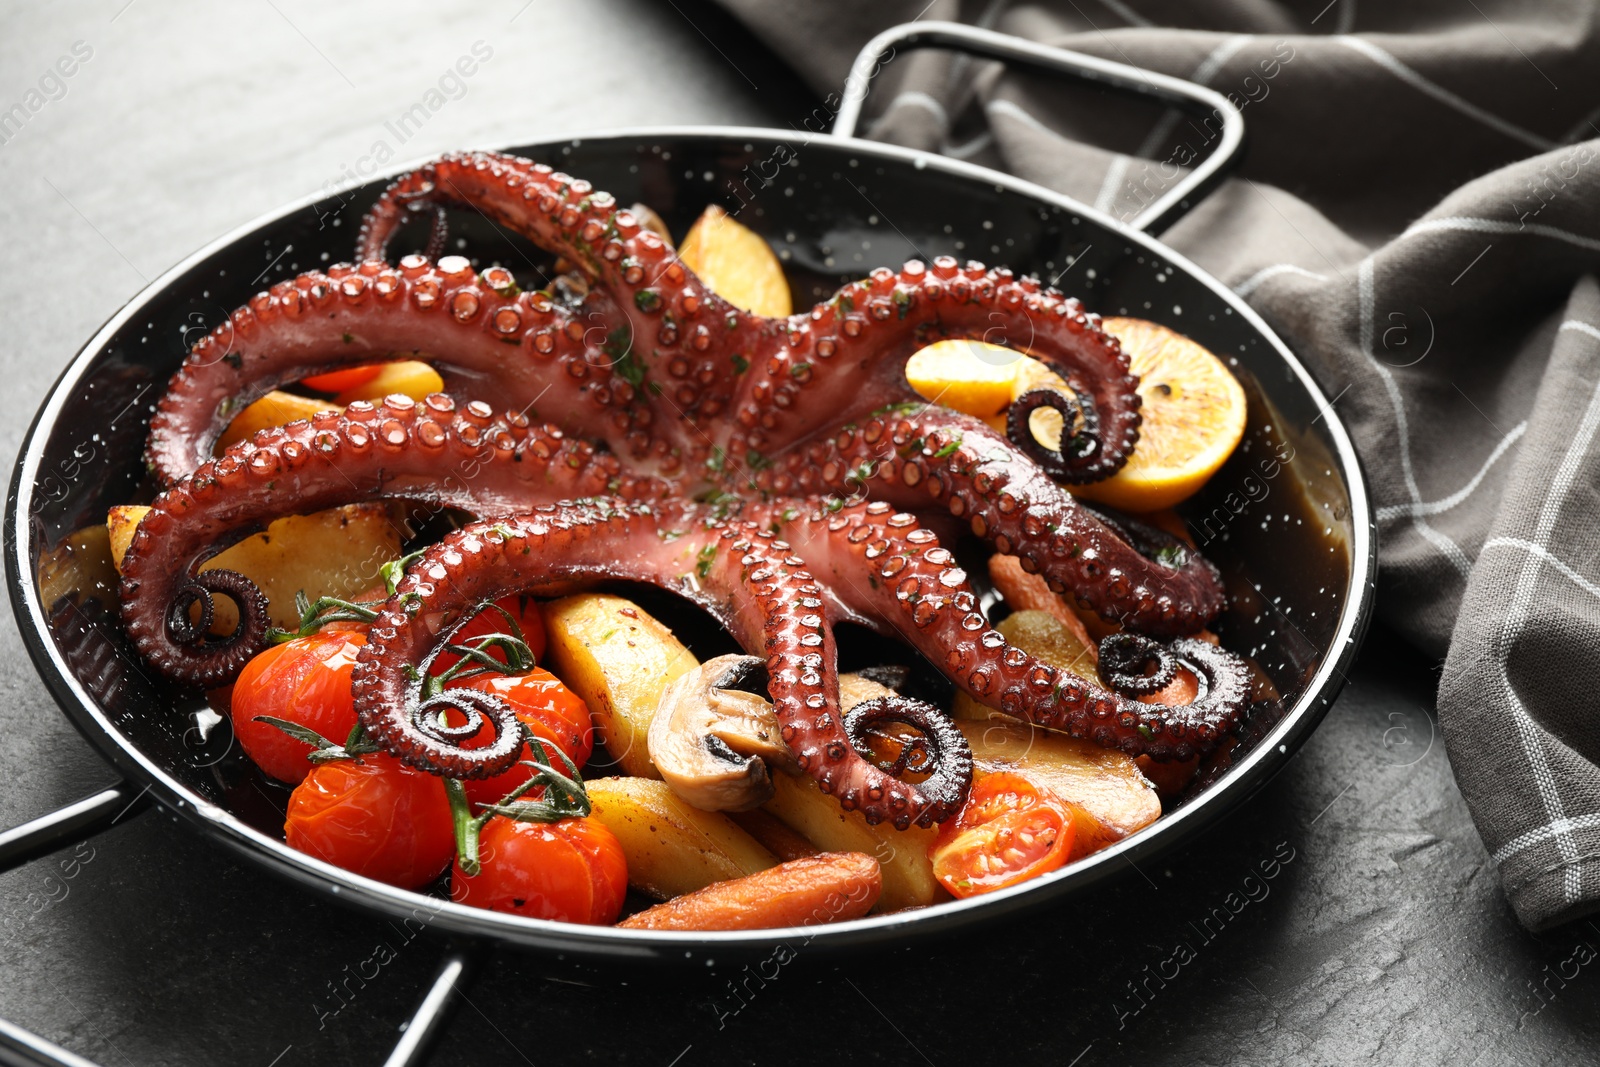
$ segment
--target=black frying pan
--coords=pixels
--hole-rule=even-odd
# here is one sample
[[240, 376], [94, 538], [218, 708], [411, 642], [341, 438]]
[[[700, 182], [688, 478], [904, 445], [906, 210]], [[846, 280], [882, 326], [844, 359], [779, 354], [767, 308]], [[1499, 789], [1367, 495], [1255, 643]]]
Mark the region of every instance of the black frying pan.
[[[950, 253], [1052, 278], [1101, 314], [1152, 318], [1192, 337], [1229, 362], [1250, 396], [1246, 442], [1203, 492], [1179, 508], [1227, 580], [1231, 606], [1217, 626], [1227, 646], [1256, 658], [1283, 696], [1282, 717], [1203, 794], [1125, 841], [1046, 877], [978, 898], [809, 930], [683, 934], [563, 925], [475, 909], [366, 880], [289, 849], [281, 840], [281, 812], [258, 799], [226, 723], [207, 725], [198, 694], [178, 692], [149, 675], [121, 635], [107, 562], [84, 550], [63, 564], [62, 545], [72, 532], [104, 522], [107, 508], [150, 493], [140, 458], [150, 408], [191, 342], [252, 294], [283, 277], [351, 254], [358, 220], [393, 173], [331, 199], [298, 203], [221, 239], [157, 279], [93, 336], [58, 380], [28, 433], [13, 478], [5, 519], [5, 555], [15, 615], [38, 671], [68, 716], [127, 782], [0, 836], [0, 871], [96, 831], [148, 798], [247, 862], [372, 912], [423, 919], [433, 929], [521, 947], [627, 960], [703, 963], [803, 937], [813, 949], [859, 949], [997, 919], [1067, 896], [1189, 838], [1238, 804], [1280, 768], [1321, 720], [1356, 652], [1368, 616], [1375, 563], [1373, 519], [1355, 453], [1337, 416], [1304, 368], [1242, 299], [1152, 238], [1220, 180], [1242, 146], [1242, 117], [1220, 94], [1174, 79], [953, 24], [926, 23], [893, 29], [870, 43], [856, 63], [832, 136], [738, 128], [674, 128], [616, 132], [506, 149], [561, 167], [628, 202], [645, 201], [680, 234], [709, 201], [721, 203], [778, 248], [800, 308], [876, 266]], [[1223, 120], [1214, 153], [1127, 225], [1040, 187], [985, 168], [851, 137], [867, 85], [886, 52], [942, 45], [1099, 83]], [[480, 267], [496, 262], [529, 275], [549, 257], [463, 211], [451, 230]], [[467, 958], [451, 953], [392, 1062], [413, 1062], [435, 1028]], [[82, 1062], [0, 1022], [0, 1061]], [[1295, 458], [1277, 470], [1265, 458], [1286, 444]]]

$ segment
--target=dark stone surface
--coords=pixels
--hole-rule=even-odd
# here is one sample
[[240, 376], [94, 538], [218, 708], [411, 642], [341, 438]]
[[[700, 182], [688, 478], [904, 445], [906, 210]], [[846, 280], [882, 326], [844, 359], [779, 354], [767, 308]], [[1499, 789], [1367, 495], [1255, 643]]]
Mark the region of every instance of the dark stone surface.
[[[1380, 631], [1321, 730], [1274, 783], [1190, 849], [1028, 923], [856, 959], [796, 957], [689, 971], [596, 969], [550, 958], [502, 954], [488, 961], [434, 1062], [702, 1064], [727, 1062], [1380, 1063], [1591, 1063], [1600, 1034], [1600, 965], [1578, 963], [1600, 947], [1600, 927], [1584, 923], [1535, 938], [1516, 926], [1451, 776], [1431, 712], [1434, 671]], [[770, 58], [714, 12], [696, 5], [496, 3], [452, 8], [284, 3], [237, 6], [108, 1], [74, 8], [11, 10], [0, 38], [0, 109], [11, 106], [78, 40], [94, 54], [0, 151], [3, 317], [0, 366], [16, 416], [0, 425], [7, 466], [42, 394], [78, 345], [147, 279], [226, 230], [337, 178], [382, 138], [401, 160], [463, 145], [526, 141], [584, 128], [686, 122], [790, 125], [814, 106]], [[262, 878], [153, 812], [70, 851], [0, 877], [0, 1014], [107, 1066], [380, 1063], [444, 947]], [[40, 691], [10, 622], [0, 626], [1, 825], [12, 825], [84, 794], [111, 776]], [[403, 146], [385, 128], [479, 39], [495, 56]], [[381, 941], [399, 951], [369, 982], [355, 979]]]

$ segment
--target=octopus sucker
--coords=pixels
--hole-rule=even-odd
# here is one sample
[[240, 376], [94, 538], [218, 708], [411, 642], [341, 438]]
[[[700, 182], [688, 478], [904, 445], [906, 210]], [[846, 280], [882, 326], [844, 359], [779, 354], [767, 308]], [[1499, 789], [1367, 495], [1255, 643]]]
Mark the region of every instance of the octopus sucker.
[[[1107, 637], [1101, 688], [1010, 645], [982, 613], [978, 597], [950, 551], [909, 513], [894, 511], [883, 502], [857, 504], [839, 510], [802, 513], [782, 502], [749, 510], [787, 540], [814, 573], [833, 576], [831, 586], [851, 615], [899, 634], [963, 690], [988, 707], [1044, 727], [1157, 760], [1184, 760], [1213, 749], [1237, 722], [1250, 697], [1251, 674], [1243, 659], [1203, 641], [1183, 637], [1167, 644], [1127, 632]], [[1137, 700], [1160, 689], [1179, 665], [1193, 672], [1201, 683], [1197, 700], [1180, 708]], [[1148, 675], [1139, 669], [1152, 660], [1157, 668]]]
[[[1036, 280], [971, 262], [962, 267], [951, 257], [938, 257], [931, 265], [910, 261], [898, 272], [879, 267], [868, 279], [847, 285], [808, 315], [799, 317], [789, 340], [788, 366], [806, 368], [803, 383], [779, 385], [778, 392], [804, 392], [807, 403], [790, 403], [767, 434], [768, 447], [781, 448], [818, 431], [817, 414], [829, 413], [834, 420], [865, 419], [874, 408], [905, 401], [924, 406], [906, 384], [902, 366], [914, 351], [934, 341], [955, 338], [1005, 345], [1028, 353], [1050, 367], [1072, 386], [1073, 396], [1053, 392], [1042, 398], [1021, 398], [1011, 406], [1011, 418], [1021, 422], [1007, 435], [1057, 480], [1076, 483], [1102, 480], [1121, 468], [1138, 439], [1141, 399], [1122, 348], [1076, 300], [1040, 288]], [[1024, 402], [1062, 407], [1069, 426], [1081, 412], [1081, 425], [1067, 454], [1046, 449], [1025, 430], [1028, 410]], [[768, 404], [759, 382], [746, 383], [736, 402], [737, 410], [758, 418]]]
[[[397, 269], [372, 260], [304, 274], [270, 288], [195, 345], [169, 384], [152, 419], [145, 456], [160, 483], [170, 485], [205, 463], [233, 414], [276, 387], [342, 367], [422, 355], [439, 371], [449, 393], [460, 402], [482, 400], [517, 411], [538, 406], [563, 413], [563, 423], [581, 435], [620, 443], [635, 426], [631, 418], [618, 428], [607, 416], [610, 406], [582, 386], [614, 378], [609, 358], [591, 348], [582, 329], [571, 331], [572, 315], [540, 293], [519, 292], [505, 269], [493, 268], [480, 277], [461, 256], [446, 257], [436, 263], [408, 255]], [[581, 379], [563, 371], [582, 367]]]
[[[450, 689], [424, 699], [419, 668], [442, 640], [437, 620], [459, 621], [480, 604], [511, 592], [536, 592], [599, 573], [651, 583], [688, 595], [712, 612], [747, 650], [766, 659], [769, 696], [785, 739], [802, 769], [826, 791], [876, 821], [887, 816], [902, 826], [942, 821], [955, 812], [971, 778], [970, 756], [955, 730], [939, 734], [945, 756], [936, 791], [893, 777], [859, 752], [841, 714], [832, 628], [818, 598], [822, 588], [789, 554], [786, 547], [751, 523], [706, 520], [696, 505], [638, 505], [620, 499], [553, 505], [532, 513], [464, 527], [425, 553], [408, 571], [375, 622], [352, 675], [357, 711], [365, 727], [386, 750], [424, 769], [462, 779], [500, 774], [515, 762], [521, 743], [499, 743], [506, 735], [516, 736], [511, 712], [490, 695]], [[497, 742], [471, 751], [452, 743], [456, 733], [475, 734], [486, 719], [496, 724]], [[440, 729], [446, 707], [465, 713], [471, 728]], [[694, 532], [669, 540], [662, 532], [685, 528]]]
[[[214, 553], [277, 516], [394, 497], [464, 510], [483, 520], [422, 557], [451, 577], [430, 594], [414, 583], [388, 602], [361, 673], [363, 719], [395, 754], [443, 774], [486, 775], [515, 754], [510, 741], [469, 752], [407, 683], [402, 669], [442, 639], [410, 611], [422, 597], [445, 597], [433, 621], [487, 597], [489, 588], [526, 590], [627, 576], [686, 592], [713, 609], [746, 648], [772, 661], [776, 704], [807, 770], [845, 806], [899, 824], [945, 817], [971, 768], [944, 716], [898, 703], [840, 715], [831, 625], [845, 618], [901, 635], [965, 691], [992, 709], [1132, 753], [1179, 760], [1214, 749], [1247, 705], [1250, 673], [1241, 658], [1192, 638], [1224, 609], [1221, 575], [1199, 552], [1133, 519], [1083, 505], [1064, 486], [1116, 473], [1139, 440], [1142, 407], [1126, 354], [1079, 303], [1028, 277], [944, 257], [877, 270], [806, 313], [774, 320], [734, 308], [701, 282], [664, 238], [606, 194], [540, 163], [492, 153], [449, 155], [393, 183], [364, 220], [356, 262], [298, 276], [257, 295], [190, 351], [153, 417], [146, 457], [165, 491], [142, 523], [124, 562], [123, 615], [136, 646], [165, 675], [205, 687], [229, 681], [265, 640], [265, 608], [247, 578], [196, 569]], [[1059, 671], [1013, 647], [989, 624], [965, 575], [930, 527], [967, 531], [1130, 635], [1109, 648], [1101, 684]], [[997, 341], [1039, 358], [1067, 382], [1070, 393], [1032, 391], [1011, 404], [1006, 432], [913, 395], [904, 363], [922, 345], [948, 337]], [[213, 459], [212, 445], [234, 411], [275, 387], [343, 366], [422, 354], [442, 373], [446, 392], [419, 401], [397, 396], [261, 433]], [[388, 264], [391, 240], [410, 216], [429, 212], [433, 245], [448, 206], [469, 206], [566, 260], [588, 283], [581, 308], [520, 288], [506, 268], [410, 254]], [[891, 720], [923, 732], [934, 775], [912, 787], [863, 753], [865, 730]], [[1157, 680], [1181, 667], [1199, 679], [1199, 699], [1180, 708], [1143, 703]], [[1058, 451], [1033, 439], [1027, 416], [1040, 406], [1056, 407], [1070, 431]], [[241, 625], [225, 638], [205, 634], [213, 595], [239, 600]], [[507, 724], [501, 708], [464, 696], [466, 715]], [[810, 669], [789, 670], [792, 655], [810, 656]], [[703, 568], [684, 551], [710, 553]]]
[[[624, 469], [616, 457], [550, 426], [493, 414], [481, 401], [459, 405], [451, 397], [435, 393], [419, 403], [398, 395], [375, 405], [357, 401], [342, 413], [331, 412], [261, 433], [234, 446], [158, 497], [137, 529], [123, 562], [121, 600], [124, 623], [138, 650], [164, 674], [185, 683], [209, 687], [228, 683], [266, 643], [265, 611], [258, 591], [241, 574], [219, 580], [217, 571], [195, 571], [211, 556], [284, 514], [305, 513], [367, 500], [398, 499], [483, 514], [517, 511], [567, 498], [609, 494], [632, 499], [656, 498], [668, 491], [667, 485]], [[214, 592], [236, 601], [242, 622], [232, 635], [206, 637]], [[205, 622], [190, 626], [188, 610], [199, 602]]]
[[[1194, 633], [1209, 624], [1224, 607], [1222, 577], [1210, 562], [1162, 531], [1086, 507], [1047, 475], [1008, 439], [977, 419], [936, 406], [919, 405], [915, 409], [887, 415], [888, 431], [831, 435], [808, 453], [800, 481], [810, 491], [880, 499], [909, 511], [944, 510], [965, 522], [974, 534], [1002, 553], [1017, 555], [1046, 578], [1074, 590], [1097, 614], [1141, 632], [1170, 638]], [[776, 480], [768, 470], [756, 480], [761, 489], [776, 491]]]

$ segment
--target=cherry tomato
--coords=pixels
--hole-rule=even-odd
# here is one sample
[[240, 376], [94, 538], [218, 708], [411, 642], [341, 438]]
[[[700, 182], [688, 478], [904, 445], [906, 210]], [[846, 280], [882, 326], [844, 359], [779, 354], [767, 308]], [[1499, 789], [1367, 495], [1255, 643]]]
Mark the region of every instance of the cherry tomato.
[[1018, 775], [1002, 772], [981, 776], [975, 783], [962, 810], [942, 828], [929, 850], [935, 877], [954, 896], [962, 898], [1011, 886], [1058, 868], [1067, 860], [1074, 838], [1074, 823], [1070, 805]]
[[286, 841], [291, 847], [355, 873], [404, 888], [421, 888], [434, 880], [449, 864], [455, 851], [454, 821], [442, 779], [410, 766], [383, 752], [317, 764], [291, 795], [285, 825]]
[[[524, 638], [536, 661], [542, 660], [547, 646], [546, 630], [537, 602], [533, 598], [513, 593], [495, 602], [497, 606], [510, 613], [521, 628]], [[449, 642], [455, 644], [467, 644], [473, 639], [496, 633], [511, 633], [504, 615], [490, 608], [485, 608], [453, 635]], [[440, 652], [430, 669], [430, 674], [437, 676], [456, 664], [461, 657], [450, 652]], [[503, 664], [507, 662], [503, 650], [492, 646], [486, 653]]]
[[312, 390], [329, 393], [341, 393], [358, 387], [377, 377], [382, 368], [382, 364], [368, 364], [326, 373], [303, 379], [301, 384]]
[[[517, 716], [545, 745], [558, 747], [580, 770], [592, 754], [594, 729], [587, 704], [558, 679], [540, 667], [521, 675], [484, 674], [453, 684], [449, 688], [468, 687], [499, 696], [510, 704]], [[484, 779], [467, 780], [462, 783], [468, 799], [477, 804], [490, 804], [500, 800], [535, 773], [529, 768], [518, 765], [499, 775]], [[479, 748], [491, 742], [494, 727], [485, 725], [477, 735], [463, 744], [465, 748]], [[525, 746], [520, 760], [535, 759], [530, 746]], [[551, 753], [551, 763], [558, 771], [564, 769]], [[461, 722], [451, 713], [448, 718]]]
[[338, 745], [344, 742], [357, 721], [351, 689], [351, 672], [366, 638], [363, 631], [324, 631], [269, 648], [252, 659], [240, 674], [232, 690], [231, 714], [235, 735], [245, 753], [272, 778], [291, 783], [300, 782], [312, 768], [306, 757], [313, 746], [295, 739], [271, 724], [253, 721], [256, 716], [272, 716], [305, 726]]
[[451, 899], [467, 905], [543, 919], [603, 925], [612, 924], [620, 913], [627, 887], [627, 866], [620, 844], [606, 827], [593, 818], [571, 818], [552, 823], [523, 822], [496, 816], [485, 825], [480, 837], [481, 872], [475, 877], [466, 876], [458, 860], [452, 874]]

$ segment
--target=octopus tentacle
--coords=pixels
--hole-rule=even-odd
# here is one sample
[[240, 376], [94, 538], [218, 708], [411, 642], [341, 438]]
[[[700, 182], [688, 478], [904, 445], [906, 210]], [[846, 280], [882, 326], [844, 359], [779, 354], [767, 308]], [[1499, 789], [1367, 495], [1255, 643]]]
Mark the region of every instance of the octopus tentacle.
[[[439, 641], [439, 621], [453, 622], [480, 603], [518, 590], [531, 592], [601, 574], [650, 582], [691, 596], [719, 617], [744, 647], [766, 655], [771, 700], [785, 739], [803, 769], [847, 809], [859, 808], [870, 821], [891, 820], [898, 826], [939, 821], [951, 815], [968, 782], [928, 797], [919, 786], [889, 776], [853, 746], [840, 716], [835, 646], [821, 587], [784, 543], [751, 523], [718, 522], [695, 505], [636, 505], [616, 499], [550, 506], [516, 518], [467, 526], [427, 551], [410, 569], [374, 624], [352, 675], [356, 707], [364, 725], [388, 751], [424, 769], [460, 778], [498, 774], [516, 759], [512, 744], [509, 757], [460, 748], [437, 730], [419, 727], [419, 719], [437, 725], [454, 689], [425, 704], [417, 668]], [[474, 706], [460, 709], [472, 720], [502, 721], [501, 711]]]
[[1146, 555], [1059, 486], [1007, 440], [979, 420], [938, 407], [906, 405], [871, 417], [793, 450], [754, 477], [756, 488], [773, 494], [811, 496], [829, 492], [884, 500], [910, 511], [941, 505], [999, 552], [1021, 556], [1026, 567], [1047, 577], [1056, 592], [1070, 591], [1104, 617], [1158, 637], [1191, 634], [1206, 626], [1224, 607], [1221, 575], [1199, 553], [1184, 549]]
[[[748, 366], [789, 339], [788, 323], [745, 313], [708, 289], [678, 257], [674, 249], [607, 193], [594, 190], [591, 185], [526, 159], [488, 152], [449, 154], [392, 183], [364, 219], [357, 250], [362, 258], [381, 258], [412, 205], [422, 201], [471, 206], [551, 252], [567, 258], [603, 289], [627, 321], [631, 336], [615, 343], [625, 346], [632, 374], [651, 385], [642, 401], [663, 421], [685, 420], [705, 430], [729, 405], [739, 365]], [[712, 456], [725, 434], [686, 435], [678, 444], [693, 469]]]
[[900, 750], [889, 767], [879, 767], [893, 778], [898, 779], [909, 771], [929, 774], [917, 787], [931, 803], [951, 812], [961, 805], [971, 781], [973, 769], [971, 752], [964, 735], [943, 712], [929, 704], [896, 693], [859, 702], [845, 714], [842, 726], [848, 740], [859, 753], [870, 751], [870, 731], [885, 725], [905, 725], [917, 731], [917, 736], [903, 738]]
[[410, 255], [396, 268], [374, 261], [309, 272], [257, 294], [194, 347], [170, 383], [151, 422], [146, 459], [163, 484], [171, 485], [211, 458], [212, 446], [235, 412], [277, 386], [346, 365], [416, 355], [431, 362], [444, 378], [447, 390], [461, 400], [483, 399], [520, 411], [538, 406], [559, 414], [568, 430], [626, 446], [635, 457], [650, 459], [650, 417], [634, 409], [635, 390], [590, 343], [583, 326], [542, 292], [520, 292], [510, 271], [495, 266], [478, 275], [463, 257], [450, 256], [436, 263]]
[[[1054, 389], [1039, 388], [1028, 390], [1006, 409], [1006, 437], [1055, 480], [1074, 483], [1090, 480], [1076, 477], [1072, 462], [1089, 457], [1095, 450], [1100, 432], [1099, 412], [1091, 405], [1085, 405], [1081, 398]], [[1078, 427], [1060, 442], [1059, 447], [1052, 447], [1041, 442], [1030, 427], [1031, 414], [1045, 408], [1056, 411], [1061, 417], [1063, 426]]]
[[[992, 708], [1127, 751], [1178, 760], [1213, 747], [1245, 707], [1250, 678], [1240, 658], [1188, 638], [1223, 609], [1220, 573], [1189, 547], [1132, 519], [1083, 507], [1059, 483], [1103, 479], [1118, 470], [1139, 438], [1140, 401], [1126, 355], [1079, 304], [1029, 278], [947, 258], [877, 271], [806, 314], [778, 320], [739, 311], [705, 287], [662, 237], [587, 183], [511, 156], [474, 152], [444, 157], [391, 185], [363, 223], [359, 263], [301, 275], [259, 294], [192, 350], [153, 418], [147, 458], [168, 491], [145, 518], [124, 563], [123, 610], [135, 642], [164, 673], [204, 685], [227, 680], [261, 643], [267, 604], [247, 578], [197, 567], [226, 544], [279, 514], [392, 495], [513, 519], [470, 527], [429, 550], [385, 607], [356, 673], [362, 720], [388, 748], [419, 766], [461, 777], [497, 774], [520, 750], [510, 710], [487, 694], [425, 693], [406, 676], [477, 603], [513, 590], [544, 591], [599, 576], [647, 580], [698, 599], [768, 662], [779, 722], [805, 768], [844, 805], [902, 826], [947, 818], [971, 775], [962, 736], [932, 708], [896, 700], [840, 716], [832, 624], [847, 617], [901, 633], [970, 694]], [[1105, 687], [1048, 666], [1010, 645], [989, 624], [951, 554], [909, 513], [946, 512], [994, 547], [1132, 632], [1103, 649]], [[211, 461], [212, 444], [234, 410], [275, 386], [339, 367], [415, 354], [438, 367], [453, 398], [363, 404], [263, 434]], [[1040, 359], [1067, 381], [1067, 391], [1034, 390], [1011, 404], [1006, 432], [912, 396], [904, 362], [917, 347], [949, 336], [997, 342]], [[573, 263], [592, 285], [564, 306], [544, 292], [522, 293], [502, 267], [476, 274], [461, 256], [378, 261], [406, 218], [429, 213], [437, 245], [451, 204], [468, 204]], [[911, 724], [924, 735], [889, 772], [875, 762], [866, 733], [887, 720]], [[1180, 709], [1141, 702], [1181, 667], [1199, 679], [1200, 698]], [[1027, 417], [1041, 405], [1058, 409], [1069, 431], [1058, 451], [1035, 440]], [[241, 626], [226, 638], [206, 637], [216, 594], [239, 601]], [[488, 722], [497, 738], [487, 749], [460, 748]], [[534, 405], [561, 428], [530, 425]], [[495, 418], [481, 400], [522, 413]], [[919, 785], [901, 775], [932, 768]], [[717, 506], [685, 503], [706, 492]]]
[[[180, 648], [189, 654], [185, 662], [169, 655], [161, 656], [160, 642], [144, 641], [145, 646], [154, 646], [147, 655], [151, 662], [177, 680], [212, 686], [221, 684], [225, 679], [198, 672], [187, 678], [182, 668], [194, 662], [239, 664], [226, 672], [228, 681], [266, 644], [269, 602], [259, 588], [247, 577], [232, 570], [214, 569], [196, 575], [185, 571], [168, 575], [165, 604], [153, 605], [146, 609], [160, 612], [142, 632], [160, 634], [168, 648]], [[234, 632], [221, 638], [207, 637], [215, 615], [214, 597], [220, 593], [236, 605], [238, 620]], [[198, 618], [191, 618], [190, 609], [199, 606]]]
[[[794, 332], [741, 387], [733, 411], [744, 433], [729, 446], [738, 455], [748, 448], [770, 455], [833, 423], [862, 415], [885, 404], [915, 399], [904, 378], [904, 362], [916, 349], [942, 338], [965, 338], [1010, 346], [1040, 359], [1067, 381], [1075, 397], [1053, 394], [1032, 400], [1081, 410], [1084, 418], [1066, 453], [1052, 453], [1050, 474], [1060, 480], [1085, 483], [1109, 477], [1125, 463], [1138, 439], [1141, 400], [1126, 356], [1116, 339], [1101, 330], [1099, 317], [1034, 279], [973, 262], [963, 267], [950, 257], [938, 257], [930, 267], [912, 260], [898, 272], [880, 267], [864, 280], [849, 284], [795, 324]], [[1027, 431], [1024, 414], [1021, 431], [1036, 451], [1042, 449]]]
[[[121, 600], [125, 627], [142, 654], [162, 672], [182, 682], [210, 687], [228, 682], [264, 644], [266, 612], [259, 605], [260, 592], [240, 574], [219, 586], [218, 571], [195, 572], [196, 567], [225, 547], [277, 517], [376, 499], [405, 499], [439, 508], [460, 508], [478, 515], [512, 512], [569, 497], [610, 494], [633, 499], [658, 498], [671, 491], [666, 483], [630, 472], [614, 457], [549, 425], [538, 425], [515, 413], [496, 417], [483, 402], [458, 403], [437, 393], [420, 402], [396, 394], [377, 404], [356, 401], [342, 413], [332, 412], [257, 433], [161, 495], [141, 521], [122, 563]], [[208, 639], [212, 592], [221, 592], [241, 604], [241, 626], [225, 639]], [[191, 626], [188, 611], [197, 601], [205, 618]]]
[[1070, 671], [1055, 668], [1014, 646], [990, 626], [964, 572], [934, 534], [908, 513], [894, 511], [885, 501], [848, 505], [832, 515], [820, 509], [802, 514], [781, 503], [746, 510], [790, 540], [813, 573], [826, 576], [849, 610], [894, 628], [944, 674], [986, 707], [1135, 755], [1146, 754], [1158, 760], [1183, 760], [1212, 749], [1239, 720], [1249, 700], [1251, 673], [1242, 658], [1202, 641], [1182, 638], [1165, 647], [1140, 637], [1140, 658], [1168, 659], [1196, 673], [1202, 691], [1189, 706], [1149, 705], [1133, 698], [1152, 692], [1124, 658], [1106, 688], [1094, 686]]

